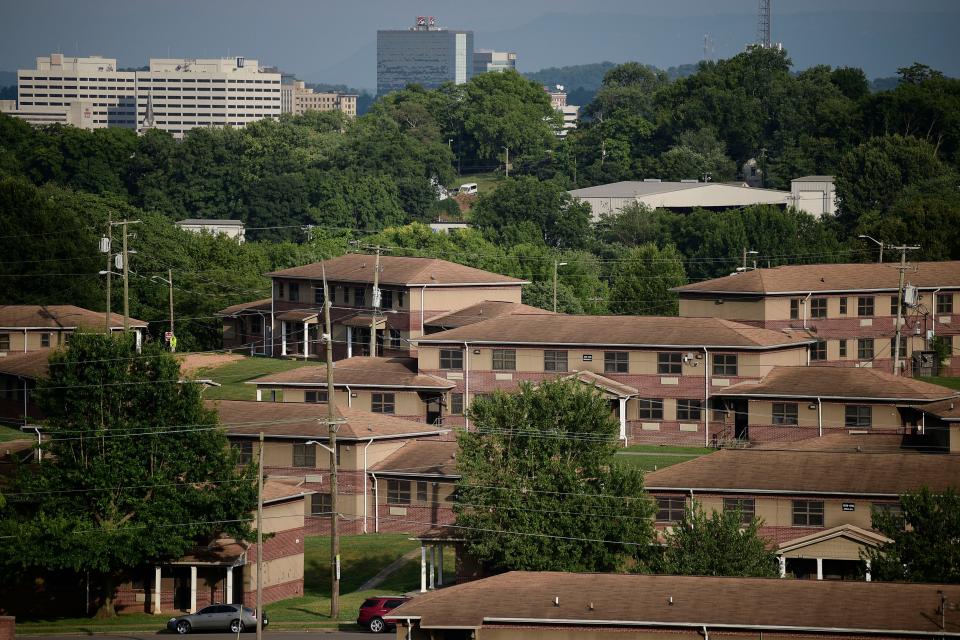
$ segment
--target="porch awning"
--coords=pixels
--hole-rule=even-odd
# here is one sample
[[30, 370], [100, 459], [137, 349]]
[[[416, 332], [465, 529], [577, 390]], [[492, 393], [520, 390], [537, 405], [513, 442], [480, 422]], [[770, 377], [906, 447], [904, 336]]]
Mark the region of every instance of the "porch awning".
[[[371, 327], [372, 316], [368, 315], [361, 315], [345, 319], [338, 323], [344, 326], [355, 327]], [[386, 321], [383, 317], [377, 320], [376, 327], [378, 329], [382, 329], [386, 327]]]
[[219, 538], [206, 547], [197, 547], [192, 550], [177, 560], [169, 563], [170, 565], [199, 566], [214, 566], [229, 567], [243, 564], [248, 546], [246, 543], [230, 538]]
[[277, 315], [277, 319], [284, 321], [291, 321], [308, 322], [312, 320], [317, 320], [318, 316], [318, 312], [301, 310], [294, 310], [283, 312]]
[[881, 534], [849, 524], [844, 524], [835, 527], [783, 542], [778, 545], [775, 554], [788, 557], [815, 557], [826, 552], [827, 558], [859, 560], [861, 548], [876, 548], [889, 544], [892, 540]]
[[596, 373], [588, 371], [580, 371], [563, 377], [562, 380], [575, 380], [582, 383], [595, 385], [595, 386], [608, 394], [621, 398], [635, 396], [639, 394], [639, 390], [634, 387], [620, 383], [611, 379]]

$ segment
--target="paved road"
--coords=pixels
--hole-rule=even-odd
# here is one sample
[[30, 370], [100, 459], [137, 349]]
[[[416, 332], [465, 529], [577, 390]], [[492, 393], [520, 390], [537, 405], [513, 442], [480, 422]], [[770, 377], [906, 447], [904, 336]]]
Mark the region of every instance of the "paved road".
[[[392, 637], [392, 634], [376, 636], [365, 631], [338, 631], [318, 629], [314, 631], [290, 631], [266, 630], [263, 635], [265, 640], [357, 640]], [[52, 635], [20, 635], [31, 640], [75, 640], [79, 637], [86, 636], [92, 636], [99, 640], [172, 640], [179, 636], [157, 632], [112, 632], [108, 633], [89, 634], [85, 633]], [[186, 636], [192, 640], [237, 640], [237, 635], [228, 633], [197, 633]], [[245, 633], [240, 636], [240, 640], [255, 640], [255, 635], [251, 633]]]

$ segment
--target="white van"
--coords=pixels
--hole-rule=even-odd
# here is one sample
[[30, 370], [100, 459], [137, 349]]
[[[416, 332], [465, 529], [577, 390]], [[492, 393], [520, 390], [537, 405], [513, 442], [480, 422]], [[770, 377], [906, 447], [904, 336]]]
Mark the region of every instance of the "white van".
[[477, 183], [466, 183], [459, 186], [458, 193], [461, 194], [467, 194], [469, 195], [478, 193], [478, 187]]

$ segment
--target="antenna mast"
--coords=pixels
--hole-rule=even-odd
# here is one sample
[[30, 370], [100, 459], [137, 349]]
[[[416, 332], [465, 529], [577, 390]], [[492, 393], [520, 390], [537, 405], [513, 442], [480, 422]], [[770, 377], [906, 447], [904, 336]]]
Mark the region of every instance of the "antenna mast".
[[771, 0], [759, 0], [758, 35], [758, 44], [764, 48], [771, 48]]

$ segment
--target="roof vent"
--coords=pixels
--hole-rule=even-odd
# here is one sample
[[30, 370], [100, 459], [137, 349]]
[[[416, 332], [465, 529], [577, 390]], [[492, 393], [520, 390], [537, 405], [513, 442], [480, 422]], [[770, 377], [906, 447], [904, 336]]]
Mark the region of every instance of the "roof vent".
[[673, 597], [671, 596], [669, 596], [668, 600], [668, 604], [672, 606], [674, 603]]
[[554, 598], [553, 603], [555, 607], [559, 607], [559, 598], [558, 596]]
[[649, 183], [660, 183], [662, 179], [658, 178], [645, 178], [642, 182]]
[[594, 603], [592, 602], [590, 602], [588, 607], [590, 611], [593, 611], [594, 609]]

